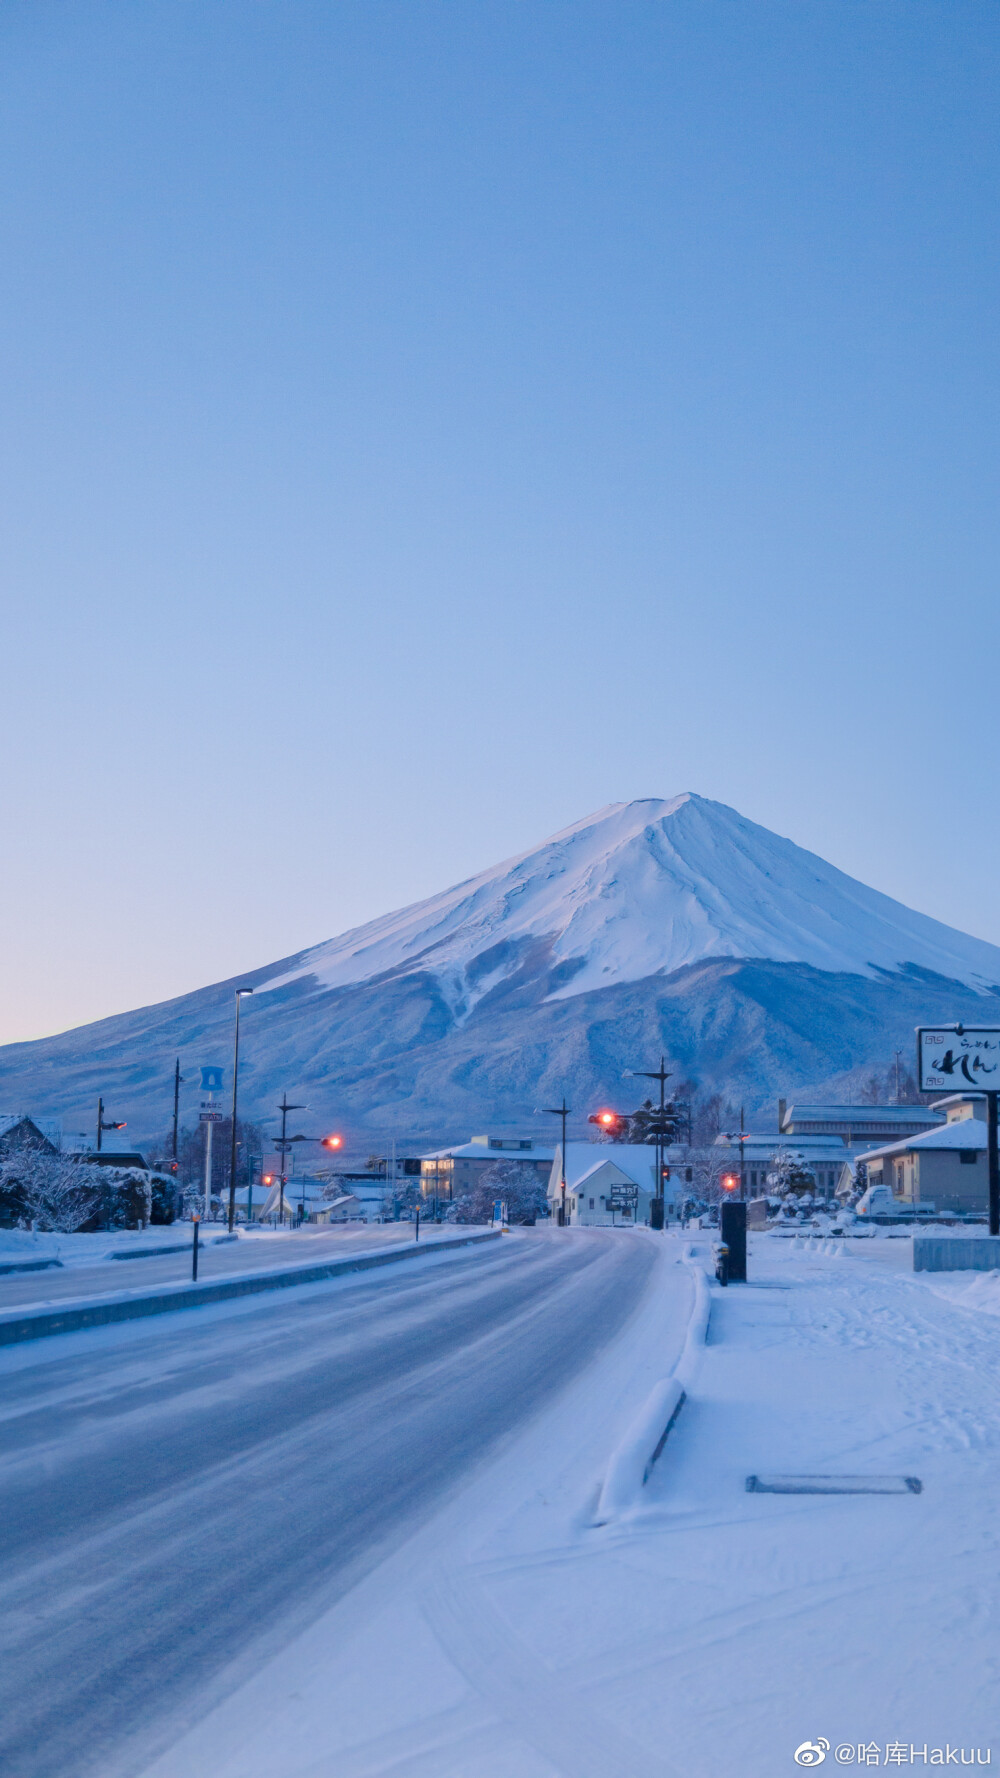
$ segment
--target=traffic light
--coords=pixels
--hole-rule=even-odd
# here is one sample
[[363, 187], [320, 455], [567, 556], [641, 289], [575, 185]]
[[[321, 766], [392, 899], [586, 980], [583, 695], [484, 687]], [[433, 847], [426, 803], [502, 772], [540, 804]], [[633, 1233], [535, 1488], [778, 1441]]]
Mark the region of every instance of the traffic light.
[[737, 1189], [739, 1182], [738, 1177], [732, 1174], [727, 1174], [722, 1177], [721, 1183], [723, 1188], [726, 1192], [731, 1192]]
[[273, 1176], [269, 1174], [264, 1174], [262, 1177], [262, 1184], [265, 1186], [270, 1187], [273, 1182]]
[[624, 1131], [626, 1120], [619, 1114], [607, 1109], [591, 1114], [588, 1118], [588, 1122], [596, 1125], [608, 1134], [616, 1135]]
[[665, 1182], [670, 1180], [670, 1166], [663, 1166], [662, 1171], [662, 1177]]
[[321, 1145], [333, 1150], [340, 1148], [343, 1142], [342, 1136], [338, 1134], [332, 1134], [321, 1139]]

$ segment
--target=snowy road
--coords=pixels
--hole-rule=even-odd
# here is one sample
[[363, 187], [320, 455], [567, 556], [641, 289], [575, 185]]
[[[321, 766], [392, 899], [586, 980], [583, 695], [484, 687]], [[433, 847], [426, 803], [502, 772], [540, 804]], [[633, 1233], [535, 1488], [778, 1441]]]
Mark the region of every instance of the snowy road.
[[585, 1368], [643, 1299], [656, 1262], [655, 1245], [637, 1238], [545, 1233], [518, 1235], [497, 1247], [295, 1291], [293, 1298], [180, 1313], [163, 1323], [101, 1329], [0, 1353], [2, 1441], [0, 1504], [5, 1533], [0, 1589], [0, 1757], [10, 1778], [81, 1778], [138, 1772], [233, 1686], [254, 1673], [408, 1537], [486, 1453]]
[[[69, 1299], [128, 1289], [142, 1289], [191, 1277], [191, 1230], [177, 1227], [162, 1230], [164, 1244], [172, 1240], [185, 1243], [178, 1251], [162, 1254], [144, 1253], [139, 1245], [127, 1259], [93, 1259], [35, 1272], [0, 1274], [0, 1309]], [[412, 1224], [401, 1223], [382, 1225], [356, 1225], [338, 1229], [242, 1234], [237, 1241], [218, 1241], [213, 1231], [203, 1240], [199, 1255], [199, 1278], [203, 1280], [266, 1267], [281, 1267], [349, 1255], [353, 1250], [412, 1244], [415, 1239]], [[424, 1229], [421, 1241], [447, 1239], [454, 1231], [446, 1228]], [[106, 1236], [107, 1249], [127, 1249], [128, 1236]]]

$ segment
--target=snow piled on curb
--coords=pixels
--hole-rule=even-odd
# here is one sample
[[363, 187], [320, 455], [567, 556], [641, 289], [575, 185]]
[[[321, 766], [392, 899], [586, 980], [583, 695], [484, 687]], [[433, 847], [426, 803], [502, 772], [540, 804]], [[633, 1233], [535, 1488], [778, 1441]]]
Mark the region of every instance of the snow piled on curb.
[[682, 1353], [670, 1375], [656, 1384], [609, 1461], [596, 1512], [595, 1525], [603, 1525], [633, 1509], [681, 1409], [698, 1366], [707, 1335], [711, 1306], [708, 1277], [695, 1256], [695, 1249], [688, 1244], [681, 1258], [691, 1271], [694, 1284], [694, 1301]]

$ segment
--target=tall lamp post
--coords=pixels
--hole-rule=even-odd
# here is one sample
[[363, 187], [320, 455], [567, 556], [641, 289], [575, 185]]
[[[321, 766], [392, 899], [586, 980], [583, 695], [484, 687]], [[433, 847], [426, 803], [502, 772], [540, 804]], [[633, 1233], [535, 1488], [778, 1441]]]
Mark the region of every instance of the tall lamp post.
[[570, 1109], [566, 1103], [564, 1093], [560, 1107], [554, 1108], [541, 1108], [544, 1114], [557, 1116], [561, 1118], [560, 1179], [560, 1193], [559, 1226], [566, 1226], [566, 1124]]
[[253, 993], [253, 988], [237, 987], [235, 991], [235, 1027], [230, 1168], [228, 1222], [229, 1233], [233, 1233], [235, 1220], [236, 1169], [237, 1161], [237, 1106], [240, 1012], [242, 997]]
[[637, 1076], [658, 1081], [660, 1089], [659, 1105], [656, 1126], [655, 1150], [656, 1154], [656, 1212], [651, 1211], [651, 1226], [663, 1228], [665, 1220], [664, 1207], [663, 1156], [666, 1112], [665, 1091], [666, 1082], [671, 1076], [665, 1069], [665, 1057], [661, 1054], [661, 1063], [658, 1071], [627, 1070], [624, 1077], [629, 1078]]

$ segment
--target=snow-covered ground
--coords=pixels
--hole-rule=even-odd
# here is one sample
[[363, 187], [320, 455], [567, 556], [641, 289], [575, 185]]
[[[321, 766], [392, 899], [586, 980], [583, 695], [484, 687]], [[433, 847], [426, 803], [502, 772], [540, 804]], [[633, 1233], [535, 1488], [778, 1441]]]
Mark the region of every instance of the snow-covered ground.
[[[714, 1291], [709, 1339], [684, 1408], [636, 1512], [597, 1530], [594, 1507], [611, 1446], [652, 1381], [678, 1357], [677, 1290], [651, 1291], [637, 1318], [606, 1352], [429, 1525], [150, 1767], [146, 1778], [327, 1778], [655, 1778], [764, 1778], [795, 1769], [794, 1750], [813, 1744], [804, 1764], [908, 1765], [985, 1763], [998, 1717], [1000, 1371], [996, 1363], [996, 1281], [915, 1276], [904, 1268], [908, 1242], [814, 1243], [752, 1236], [749, 1286]], [[769, 1473], [918, 1476], [923, 1492], [886, 1495], [774, 1495], [746, 1492], [746, 1477]], [[664, 1261], [681, 1264], [682, 1241], [665, 1237]]]
[[[174, 1224], [146, 1229], [64, 1234], [0, 1229], [0, 1266], [43, 1260], [58, 1261], [61, 1266], [94, 1265], [103, 1263], [115, 1253], [153, 1251], [167, 1247], [181, 1247], [192, 1242], [191, 1224]], [[203, 1226], [200, 1239], [209, 1244], [227, 1235], [226, 1226], [221, 1224]]]

